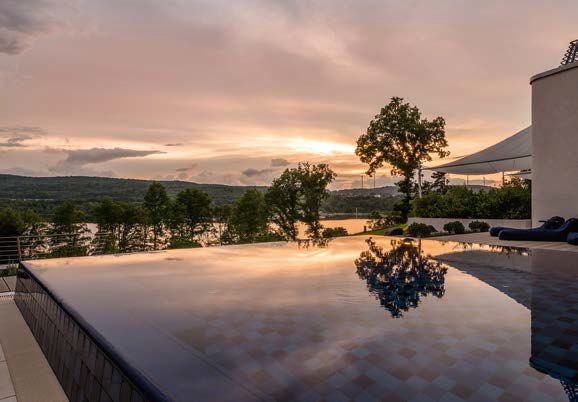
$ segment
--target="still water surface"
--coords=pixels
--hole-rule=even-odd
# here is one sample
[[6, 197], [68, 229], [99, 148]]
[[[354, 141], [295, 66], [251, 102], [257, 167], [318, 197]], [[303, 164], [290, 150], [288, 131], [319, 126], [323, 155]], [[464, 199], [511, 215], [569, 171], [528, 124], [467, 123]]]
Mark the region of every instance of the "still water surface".
[[349, 400], [368, 401], [429, 400], [438, 401], [566, 401], [578, 391], [578, 253], [495, 248], [435, 241], [412, 242], [386, 238], [340, 238], [321, 246], [308, 242], [263, 244], [26, 262], [30, 270], [75, 316], [80, 317], [122, 358], [150, 382], [159, 393], [175, 400], [189, 400], [193, 394], [200, 400], [239, 401], [336, 401]]

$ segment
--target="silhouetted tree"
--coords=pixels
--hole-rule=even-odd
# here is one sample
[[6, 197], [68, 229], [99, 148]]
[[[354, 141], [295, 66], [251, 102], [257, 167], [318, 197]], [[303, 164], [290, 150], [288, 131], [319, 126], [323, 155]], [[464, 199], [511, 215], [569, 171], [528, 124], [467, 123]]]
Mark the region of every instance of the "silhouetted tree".
[[324, 201], [328, 198], [329, 194], [327, 187], [336, 177], [335, 173], [326, 164], [312, 165], [308, 163], [300, 163], [297, 168], [286, 169], [280, 177], [274, 180], [265, 197], [268, 206], [270, 210], [272, 220], [277, 226], [282, 234], [288, 239], [295, 240], [297, 236], [296, 222], [301, 221], [307, 225], [309, 234], [313, 237], [321, 237], [320, 209]]
[[169, 198], [163, 185], [154, 181], [149, 187], [144, 197], [144, 208], [147, 213], [148, 221], [151, 226], [153, 238], [153, 249], [157, 249], [160, 241], [161, 241], [164, 234], [164, 226], [166, 221], [169, 204]]
[[250, 242], [254, 242], [268, 235], [270, 231], [268, 217], [268, 213], [264, 195], [259, 190], [251, 189], [245, 192], [235, 203], [230, 221], [234, 234], [238, 237], [238, 241], [243, 243]]
[[212, 214], [213, 218], [213, 222], [215, 226], [216, 234], [219, 244], [231, 244], [235, 242], [234, 238], [233, 229], [231, 223], [231, 219], [233, 212], [233, 206], [229, 204], [221, 205], [214, 206]]
[[312, 165], [308, 163], [300, 163], [295, 172], [299, 178], [300, 184], [300, 201], [301, 219], [308, 227], [307, 231], [313, 238], [321, 237], [321, 231], [323, 227], [320, 222], [320, 211], [322, 204], [329, 196], [329, 192], [326, 187], [335, 179], [336, 175], [326, 164]]
[[298, 232], [296, 226], [300, 216], [300, 188], [301, 184], [298, 175], [295, 174], [293, 169], [286, 169], [279, 178], [274, 180], [265, 195], [265, 199], [270, 212], [271, 220], [277, 227], [280, 233], [290, 240], [296, 240]]
[[51, 255], [55, 257], [78, 256], [88, 255], [88, 250], [89, 230], [84, 220], [85, 215], [73, 204], [69, 202], [65, 202], [56, 209], [52, 218], [51, 226], [48, 232], [51, 236], [50, 240], [51, 248]]
[[365, 134], [361, 135], [357, 142], [356, 154], [360, 157], [361, 161], [369, 165], [367, 174], [372, 175], [379, 168], [386, 164], [390, 165], [392, 175], [403, 176], [402, 180], [396, 183], [400, 191], [404, 196], [400, 204], [396, 205], [396, 210], [406, 219], [410, 210], [413, 190], [413, 184], [415, 171], [421, 168], [424, 162], [432, 160], [431, 154], [437, 154], [441, 159], [450, 153], [444, 149], [448, 146], [445, 136], [445, 122], [442, 117], [438, 117], [431, 121], [422, 118], [421, 113], [417, 107], [404, 103], [402, 98], [394, 97], [391, 102], [382, 108], [380, 112], [370, 123]]
[[447, 178], [447, 174], [442, 172], [434, 172], [431, 176], [434, 181], [432, 182], [431, 187], [431, 191], [432, 191], [444, 194], [447, 192], [449, 185], [449, 179]]
[[95, 247], [100, 248], [100, 253], [128, 252], [141, 250], [145, 249], [146, 223], [146, 214], [142, 207], [134, 203], [123, 202], [105, 199], [98, 204], [94, 209], [93, 213], [97, 225], [98, 231], [95, 237]]
[[17, 259], [18, 255], [18, 243], [17, 236], [21, 236], [24, 232], [25, 226], [21, 216], [18, 212], [10, 208], [5, 208], [0, 211], [0, 264], [6, 264]]
[[178, 193], [171, 205], [169, 224], [171, 232], [171, 247], [175, 248], [178, 243], [179, 248], [183, 247], [187, 244], [193, 246], [197, 246], [202, 236], [212, 227], [211, 222], [212, 218], [211, 213], [211, 200], [205, 192], [195, 189], [187, 189]]

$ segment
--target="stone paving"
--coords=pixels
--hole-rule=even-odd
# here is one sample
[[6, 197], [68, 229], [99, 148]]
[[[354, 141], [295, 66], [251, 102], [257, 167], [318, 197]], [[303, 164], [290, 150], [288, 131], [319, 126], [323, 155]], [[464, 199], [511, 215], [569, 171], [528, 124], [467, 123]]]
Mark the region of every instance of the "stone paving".
[[500, 240], [496, 237], [492, 237], [487, 233], [475, 233], [455, 235], [442, 236], [431, 238], [433, 239], [443, 241], [449, 241], [471, 243], [507, 247], [514, 247], [532, 249], [539, 249], [561, 251], [565, 251], [578, 252], [578, 246], [571, 245], [565, 242], [548, 242], [526, 241], [508, 241]]
[[17, 402], [16, 395], [10, 374], [2, 347], [0, 342], [0, 402]]
[[68, 401], [57, 379], [16, 306], [12, 294], [5, 294], [0, 296], [0, 402], [60, 402]]

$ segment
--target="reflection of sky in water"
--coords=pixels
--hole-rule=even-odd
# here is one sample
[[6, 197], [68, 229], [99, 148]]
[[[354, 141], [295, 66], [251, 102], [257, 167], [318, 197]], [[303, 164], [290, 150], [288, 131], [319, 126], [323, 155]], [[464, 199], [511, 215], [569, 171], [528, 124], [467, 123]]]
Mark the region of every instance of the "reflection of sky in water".
[[[364, 237], [331, 240], [327, 248], [281, 243], [171, 251], [132, 255], [49, 260], [30, 263], [35, 273], [69, 306], [77, 311], [131, 363], [167, 394], [185, 400], [193, 392], [206, 400], [220, 392], [236, 401], [264, 399], [291, 400], [408, 400], [416, 396], [428, 400], [533, 400], [562, 400], [566, 397], [559, 381], [530, 367], [528, 361], [532, 353], [531, 323], [527, 291], [532, 274], [510, 269], [529, 270], [531, 257], [515, 250], [492, 251], [486, 246], [424, 241], [413, 245], [434, 265], [446, 268], [442, 293], [424, 292], [404, 316], [396, 319], [376, 301], [365, 280], [360, 280], [355, 263], [363, 252], [371, 251]], [[391, 238], [374, 238], [375, 244], [386, 252], [392, 250]]]

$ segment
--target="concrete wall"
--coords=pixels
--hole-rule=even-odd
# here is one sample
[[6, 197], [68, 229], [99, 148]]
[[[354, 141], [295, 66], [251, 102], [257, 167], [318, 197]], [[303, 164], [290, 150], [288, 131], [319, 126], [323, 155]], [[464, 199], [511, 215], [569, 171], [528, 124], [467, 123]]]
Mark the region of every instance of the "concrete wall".
[[532, 134], [533, 138], [532, 195], [532, 219], [535, 226], [541, 220], [557, 215], [567, 218], [578, 217], [578, 62], [539, 74], [531, 78], [532, 92]]
[[423, 218], [412, 217], [408, 218], [408, 224], [416, 222], [434, 226], [438, 231], [442, 231], [444, 224], [453, 221], [459, 221], [463, 223], [467, 231], [469, 223], [476, 220], [486, 222], [492, 227], [501, 226], [499, 227], [522, 228], [529, 228], [533, 225], [531, 220], [519, 220], [497, 219], [466, 219], [444, 218]]

